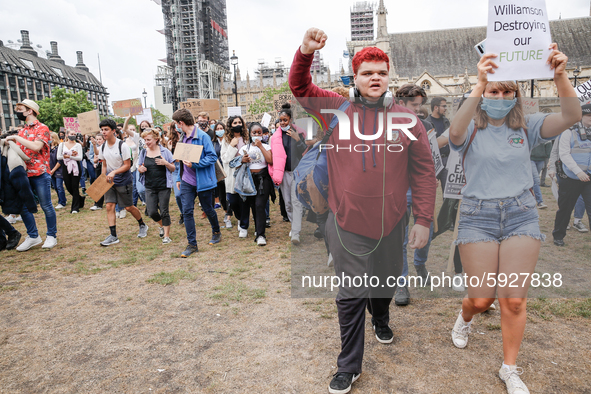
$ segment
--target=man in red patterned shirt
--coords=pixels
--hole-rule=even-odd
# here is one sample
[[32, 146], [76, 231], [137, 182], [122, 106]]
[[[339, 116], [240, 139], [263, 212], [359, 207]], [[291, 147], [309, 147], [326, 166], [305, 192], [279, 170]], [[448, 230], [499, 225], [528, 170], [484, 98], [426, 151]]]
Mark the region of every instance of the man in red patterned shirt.
[[[18, 135], [10, 136], [6, 138], [16, 142], [22, 150], [31, 160], [26, 162], [27, 174], [31, 188], [38, 198], [45, 215], [47, 227], [47, 236], [42, 248], [47, 249], [53, 248], [57, 243], [57, 227], [56, 214], [51, 199], [51, 180], [49, 163], [51, 135], [48, 127], [38, 121], [39, 107], [34, 101], [26, 99], [16, 105], [15, 110], [18, 119], [25, 122], [25, 126], [19, 131]], [[21, 215], [28, 234], [24, 242], [17, 247], [17, 251], [23, 252], [43, 242], [38, 232], [34, 216], [24, 205]]]

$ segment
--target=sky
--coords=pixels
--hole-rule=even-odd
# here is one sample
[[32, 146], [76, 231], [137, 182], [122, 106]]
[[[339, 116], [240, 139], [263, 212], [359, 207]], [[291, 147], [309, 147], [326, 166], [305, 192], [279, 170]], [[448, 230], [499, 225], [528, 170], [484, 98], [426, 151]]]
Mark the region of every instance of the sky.
[[[59, 54], [67, 65], [76, 65], [76, 51], [83, 51], [85, 65], [99, 79], [99, 54], [103, 86], [107, 86], [110, 101], [139, 98], [145, 87], [148, 94], [147, 105], [153, 104], [153, 87], [157, 66], [165, 64], [158, 60], [166, 57], [164, 36], [156, 31], [164, 28], [161, 7], [151, 0], [29, 0], [25, 3], [2, 1], [0, 8], [0, 40], [5, 42], [20, 40], [20, 30], [28, 30], [33, 44], [42, 46], [42, 51], [50, 50], [50, 41], [57, 41]], [[339, 59], [346, 67], [348, 60], [342, 56], [350, 36], [350, 9], [356, 1], [317, 0], [279, 1], [275, 0], [227, 0], [228, 33], [230, 54], [235, 49], [243, 80], [248, 72], [253, 79], [260, 58], [272, 65], [277, 57], [290, 64], [307, 28], [316, 27], [323, 29], [328, 35], [326, 47], [321, 52], [332, 73], [339, 71]], [[487, 25], [487, 1], [468, 2], [456, 0], [439, 1], [429, 0], [415, 0], [409, 3], [396, 0], [384, 0], [388, 13], [388, 32], [392, 33], [480, 26]], [[591, 0], [546, 0], [547, 9], [550, 20], [589, 16]]]

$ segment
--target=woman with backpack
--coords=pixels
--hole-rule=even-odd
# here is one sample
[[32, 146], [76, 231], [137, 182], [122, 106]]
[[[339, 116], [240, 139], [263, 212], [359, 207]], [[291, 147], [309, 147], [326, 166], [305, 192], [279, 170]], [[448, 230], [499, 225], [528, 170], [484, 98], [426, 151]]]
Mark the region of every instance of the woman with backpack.
[[298, 245], [300, 242], [299, 234], [301, 230], [303, 207], [297, 198], [296, 193], [296, 186], [293, 180], [293, 173], [303, 154], [307, 148], [304, 137], [295, 128], [292, 122], [292, 113], [290, 103], [285, 103], [279, 113], [279, 126], [270, 139], [270, 144], [273, 155], [273, 164], [269, 171], [275, 185], [279, 185], [281, 190], [288, 216], [291, 223], [291, 230], [290, 235], [292, 243]]
[[462, 154], [466, 180], [462, 193], [457, 241], [462, 261], [468, 280], [468, 296], [463, 299], [462, 307], [452, 331], [452, 341], [457, 348], [467, 347], [473, 316], [486, 310], [498, 296], [501, 312], [501, 324], [504, 359], [498, 376], [506, 383], [508, 393], [530, 393], [519, 376], [523, 371], [515, 365], [525, 328], [527, 292], [532, 280], [542, 242], [546, 237], [540, 232], [536, 200], [530, 190], [533, 185], [530, 161], [530, 150], [538, 144], [553, 138], [581, 119], [581, 109], [566, 71], [567, 57], [552, 44], [548, 64], [554, 72], [554, 80], [558, 95], [561, 99], [561, 112], [552, 114], [540, 113], [526, 116], [520, 101], [520, 90], [516, 81], [488, 82], [488, 73], [493, 74], [498, 67], [494, 60], [497, 56], [493, 54], [485, 54], [478, 64], [478, 81], [469, 98], [459, 110], [450, 126], [450, 148]]
[[62, 174], [65, 187], [72, 196], [71, 213], [76, 215], [84, 205], [85, 198], [81, 196], [79, 188], [81, 172], [81, 166], [80, 164], [83, 157], [83, 150], [81, 144], [76, 141], [76, 132], [70, 129], [67, 133], [67, 140], [59, 145], [57, 155], [57, 161], [63, 161], [64, 166], [62, 170]]
[[250, 139], [249, 144], [242, 147], [238, 154], [242, 156], [241, 163], [249, 163], [249, 167], [257, 193], [256, 196], [247, 196], [245, 204], [246, 208], [242, 213], [242, 221], [248, 222], [250, 211], [252, 208], [255, 224], [256, 236], [255, 240], [258, 246], [266, 246], [266, 240], [265, 232], [266, 224], [266, 206], [268, 202], [270, 194], [274, 192], [274, 188], [273, 183], [268, 171], [268, 165], [272, 165], [273, 161], [271, 147], [267, 144], [262, 142], [263, 134], [262, 124], [254, 122], [249, 125]]
[[160, 226], [159, 233], [163, 244], [167, 244], [171, 242], [169, 235], [171, 222], [169, 212], [169, 202], [173, 180], [172, 175], [176, 168], [172, 154], [167, 148], [163, 147], [159, 144], [160, 136], [157, 131], [148, 128], [143, 131], [141, 135], [146, 144], [146, 149], [141, 151], [138, 160], [139, 182], [145, 186], [146, 203], [148, 215]]

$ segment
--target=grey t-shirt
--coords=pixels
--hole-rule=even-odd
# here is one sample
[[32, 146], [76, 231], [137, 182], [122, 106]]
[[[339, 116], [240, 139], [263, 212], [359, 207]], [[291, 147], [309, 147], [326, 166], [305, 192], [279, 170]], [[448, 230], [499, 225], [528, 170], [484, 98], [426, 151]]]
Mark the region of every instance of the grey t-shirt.
[[[120, 148], [120, 141], [118, 138], [115, 143], [111, 147], [106, 141], [99, 149], [99, 159], [106, 161], [107, 170], [106, 171], [106, 175], [113, 171], [122, 167], [125, 160], [129, 160], [131, 157], [130, 147], [124, 143], [121, 146], [121, 151]], [[123, 173], [115, 175], [114, 180], [114, 186], [124, 186], [132, 182], [132, 176], [129, 170]]]

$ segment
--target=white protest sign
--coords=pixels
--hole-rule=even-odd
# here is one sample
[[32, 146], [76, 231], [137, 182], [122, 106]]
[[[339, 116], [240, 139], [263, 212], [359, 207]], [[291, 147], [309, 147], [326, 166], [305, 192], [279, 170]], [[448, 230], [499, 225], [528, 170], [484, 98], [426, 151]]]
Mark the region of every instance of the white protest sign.
[[492, 59], [498, 66], [494, 74], [488, 74], [488, 81], [524, 80], [531, 79], [553, 79], [553, 72], [546, 62], [551, 52], [549, 48], [552, 42], [545, 0], [489, 0], [489, 13], [486, 44], [486, 52], [496, 54], [498, 58]]
[[262, 126], [264, 127], [268, 127], [271, 120], [271, 116], [267, 113], [265, 113], [262, 118], [261, 123]]
[[581, 106], [586, 104], [591, 103], [591, 80], [590, 80], [585, 83], [577, 86], [575, 89], [577, 96], [581, 102]]
[[524, 113], [526, 115], [534, 114], [540, 112], [539, 109], [539, 99], [535, 98], [520, 98]]
[[232, 107], [228, 107], [227, 109], [228, 113], [228, 117], [235, 116], [242, 116], [241, 109], [241, 107], [239, 106], [236, 106]]
[[448, 172], [446, 182], [444, 193], [444, 198], [457, 199], [462, 199], [461, 191], [465, 183], [465, 178], [461, 161], [461, 157], [458, 151], [451, 150], [448, 159], [446, 168]]
[[152, 112], [151, 108], [145, 108], [143, 111], [143, 113], [136, 116], [136, 118], [135, 118], [138, 125], [141, 124], [142, 121], [147, 121], [151, 124], [153, 124], [153, 121]]
[[443, 164], [440, 152], [438, 145], [436, 132], [433, 128], [428, 134], [430, 144], [431, 148], [432, 156], [434, 164], [436, 177], [443, 169]]

